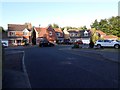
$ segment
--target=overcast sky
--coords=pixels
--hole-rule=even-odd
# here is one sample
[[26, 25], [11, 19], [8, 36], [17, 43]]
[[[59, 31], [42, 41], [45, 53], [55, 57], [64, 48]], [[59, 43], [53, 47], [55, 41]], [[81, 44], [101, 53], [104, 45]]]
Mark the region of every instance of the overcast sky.
[[91, 23], [96, 19], [100, 20], [101, 19], [109, 18], [113, 16], [117, 16], [118, 14], [118, 2], [119, 0], [81, 0], [82, 1], [74, 0], [63, 0], [59, 1], [51, 0], [37, 1], [39, 0], [30, 1], [26, 0], [24, 3], [25, 0], [17, 0], [15, 3], [15, 0], [2, 0], [2, 2], [0, 4], [0, 14], [2, 18], [0, 18], [0, 26], [3, 26], [6, 30], [7, 28], [7, 24], [23, 24], [26, 22], [31, 22], [33, 26], [39, 26], [40, 23], [41, 27], [45, 27], [49, 24], [57, 23], [60, 27], [69, 26], [78, 27], [86, 25], [89, 29]]

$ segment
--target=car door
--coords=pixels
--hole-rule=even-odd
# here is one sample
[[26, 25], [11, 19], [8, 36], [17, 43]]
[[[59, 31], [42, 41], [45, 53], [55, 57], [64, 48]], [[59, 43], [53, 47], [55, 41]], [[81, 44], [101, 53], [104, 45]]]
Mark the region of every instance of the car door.
[[105, 47], [109, 47], [114, 46], [111, 44], [113, 44], [111, 40], [104, 40], [104, 45]]
[[109, 45], [109, 40], [104, 40], [103, 45], [104, 47], [108, 47]]

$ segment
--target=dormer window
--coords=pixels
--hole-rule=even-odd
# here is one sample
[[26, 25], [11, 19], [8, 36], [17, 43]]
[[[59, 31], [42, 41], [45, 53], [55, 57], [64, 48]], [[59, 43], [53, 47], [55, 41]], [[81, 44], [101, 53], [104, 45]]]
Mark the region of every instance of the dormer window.
[[52, 36], [52, 31], [51, 32], [50, 30], [49, 35]]
[[88, 32], [86, 30], [84, 33], [84, 36], [88, 36]]

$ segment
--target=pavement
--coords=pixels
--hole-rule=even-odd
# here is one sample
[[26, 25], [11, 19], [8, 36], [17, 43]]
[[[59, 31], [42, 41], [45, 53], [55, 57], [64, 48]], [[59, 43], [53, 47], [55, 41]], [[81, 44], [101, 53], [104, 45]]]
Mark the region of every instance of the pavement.
[[5, 48], [6, 50], [9, 49], [9, 50], [12, 49], [10, 50], [22, 49], [27, 48], [38, 47], [38, 45], [32, 45], [34, 46], [28, 45], [30, 46], [14, 46], [10, 47], [12, 46]]
[[17, 51], [19, 52], [13, 51], [11, 51], [7, 52], [6, 50], [5, 55], [5, 60], [3, 62], [3, 80], [2, 87], [3, 89], [14, 88], [31, 88], [31, 86], [28, 78], [27, 73], [25, 69], [24, 62], [24, 52], [22, 51]]

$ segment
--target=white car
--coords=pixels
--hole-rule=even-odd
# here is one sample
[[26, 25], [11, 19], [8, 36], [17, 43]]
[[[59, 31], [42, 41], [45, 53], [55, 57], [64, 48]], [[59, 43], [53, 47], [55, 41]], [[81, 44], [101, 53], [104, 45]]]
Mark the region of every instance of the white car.
[[0, 41], [2, 42], [3, 47], [8, 47], [8, 42], [9, 41], [5, 40]]
[[113, 47], [117, 49], [120, 48], [120, 42], [119, 42], [116, 40], [97, 40], [95, 44], [95, 45], [97, 48], [106, 47]]

